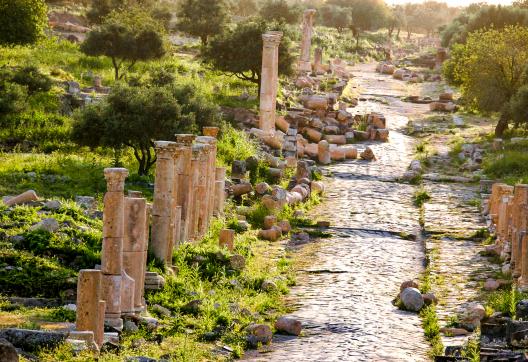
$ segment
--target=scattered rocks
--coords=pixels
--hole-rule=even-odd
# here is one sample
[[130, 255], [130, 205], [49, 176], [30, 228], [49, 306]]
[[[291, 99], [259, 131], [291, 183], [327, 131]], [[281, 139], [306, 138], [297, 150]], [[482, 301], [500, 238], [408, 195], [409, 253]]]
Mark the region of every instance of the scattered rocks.
[[521, 320], [528, 320], [528, 299], [522, 299], [524, 300], [520, 300], [516, 305], [516, 317]]
[[96, 207], [96, 201], [94, 197], [88, 196], [76, 196], [75, 199], [76, 204], [82, 208], [89, 210], [95, 209]]
[[31, 231], [38, 230], [43, 230], [52, 233], [58, 230], [59, 228], [59, 224], [56, 219], [52, 218], [46, 218], [31, 227], [30, 228]]
[[501, 285], [497, 280], [491, 279], [487, 279], [484, 284], [484, 289], [488, 291], [494, 291], [498, 289]]
[[302, 324], [299, 320], [289, 317], [279, 317], [275, 323], [275, 329], [279, 332], [285, 333], [291, 335], [299, 336], [301, 334], [302, 328]]
[[301, 245], [306, 244], [310, 242], [310, 235], [304, 232], [299, 232], [301, 233], [296, 233], [291, 236], [291, 240], [292, 244], [297, 245]]
[[360, 157], [364, 160], [368, 161], [372, 161], [376, 160], [376, 157], [374, 153], [370, 147], [367, 147], [360, 155]]
[[151, 309], [151, 311], [161, 316], [168, 317], [172, 316], [171, 315], [171, 311], [169, 309], [162, 306], [158, 304], [154, 304], [150, 309]]
[[400, 286], [400, 293], [403, 292], [404, 289], [409, 288], [414, 288], [418, 289], [419, 287], [418, 283], [416, 281], [412, 280], [408, 280], [403, 282], [402, 282]]
[[181, 310], [187, 313], [194, 314], [198, 314], [200, 310], [200, 308], [203, 302], [201, 299], [196, 299], [189, 302], [182, 307]]
[[123, 324], [123, 331], [128, 332], [132, 332], [130, 333], [136, 332], [139, 330], [138, 326], [131, 320], [125, 320]]
[[248, 332], [247, 341], [251, 347], [256, 348], [261, 344], [267, 345], [267, 344], [271, 343], [272, 337], [273, 336], [271, 328], [267, 325], [263, 324], [251, 324], [246, 328], [247, 334]]
[[445, 327], [440, 329], [440, 332], [447, 336], [463, 336], [468, 335], [471, 333], [466, 330], [462, 328], [453, 328]]
[[160, 275], [155, 272], [146, 272], [145, 275], [145, 289], [148, 290], [158, 290], [163, 289], [163, 288], [165, 284], [165, 279]]
[[67, 336], [66, 333], [48, 331], [11, 328], [0, 330], [0, 339], [5, 339], [14, 346], [30, 352], [38, 350], [42, 348], [54, 348], [65, 341]]
[[22, 204], [38, 200], [38, 196], [34, 190], [29, 190], [21, 194], [10, 198], [6, 200], [4, 200], [5, 205], [9, 206], [13, 206]]
[[56, 200], [49, 200], [44, 203], [43, 207], [48, 210], [57, 210], [61, 208], [62, 206], [61, 202], [60, 202]]
[[267, 292], [273, 292], [277, 290], [278, 288], [276, 284], [272, 281], [268, 280], [265, 280], [262, 282], [261, 289]]
[[420, 311], [424, 304], [424, 300], [422, 295], [418, 289], [411, 287], [406, 287], [400, 294], [400, 299], [404, 306], [406, 310], [417, 312]]
[[244, 269], [245, 267], [246, 262], [245, 257], [239, 254], [234, 254], [236, 255], [232, 255], [229, 259], [230, 268], [234, 270], [240, 271]]
[[422, 295], [424, 302], [424, 304], [428, 306], [429, 305], [437, 304], [438, 303], [438, 299], [436, 297], [433, 293], [425, 293]]

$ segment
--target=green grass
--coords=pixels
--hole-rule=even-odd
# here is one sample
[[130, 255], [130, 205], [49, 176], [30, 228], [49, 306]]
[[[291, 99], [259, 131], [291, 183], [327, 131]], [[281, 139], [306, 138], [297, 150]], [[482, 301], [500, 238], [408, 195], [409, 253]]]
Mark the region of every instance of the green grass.
[[431, 197], [428, 192], [425, 189], [421, 188], [415, 192], [413, 196], [413, 200], [414, 204], [418, 207], [422, 207], [425, 203], [431, 199]]
[[434, 305], [424, 306], [420, 312], [420, 316], [422, 320], [422, 327], [424, 330], [424, 334], [426, 338], [431, 345], [431, 349], [429, 353], [431, 357], [441, 355], [443, 354], [444, 347], [441, 340], [440, 333], [440, 329], [438, 319], [436, 313], [436, 309]]
[[500, 312], [510, 316], [514, 319], [516, 318], [516, 311], [515, 309], [516, 305], [520, 300], [528, 298], [528, 293], [519, 292], [513, 283], [510, 289], [497, 290], [487, 295], [486, 302], [486, 308], [490, 313], [495, 312]]
[[521, 150], [509, 150], [500, 153], [486, 160], [484, 167], [485, 173], [492, 178], [503, 179], [511, 184], [528, 182], [528, 148]]

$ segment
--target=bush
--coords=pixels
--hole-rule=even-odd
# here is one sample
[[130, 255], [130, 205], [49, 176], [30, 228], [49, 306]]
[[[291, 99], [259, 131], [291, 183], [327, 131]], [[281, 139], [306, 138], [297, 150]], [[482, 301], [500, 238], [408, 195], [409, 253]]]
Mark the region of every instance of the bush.
[[44, 37], [44, 30], [47, 25], [47, 6], [43, 0], [0, 0], [0, 44], [15, 45], [22, 45], [34, 43], [38, 40]]

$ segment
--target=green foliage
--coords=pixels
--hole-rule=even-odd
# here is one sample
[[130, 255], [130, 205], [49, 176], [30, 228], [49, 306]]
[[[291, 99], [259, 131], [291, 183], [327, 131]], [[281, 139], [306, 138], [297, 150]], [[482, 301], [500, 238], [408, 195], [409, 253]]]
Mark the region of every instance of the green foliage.
[[511, 178], [519, 181], [528, 178], [528, 154], [525, 149], [522, 151], [506, 151], [494, 156], [486, 161], [484, 166], [484, 170], [487, 175], [500, 179], [501, 178]]
[[259, 12], [258, 11], [258, 6], [256, 1], [254, 0], [239, 0], [236, 4], [234, 9], [234, 13], [237, 15], [244, 17], [248, 17], [254, 15]]
[[6, 72], [0, 76], [8, 81], [18, 84], [25, 87], [29, 96], [31, 96], [38, 92], [46, 92], [50, 90], [52, 86], [52, 82], [51, 78], [44, 74], [40, 72], [38, 68], [34, 66], [28, 66], [17, 69], [10, 74]]
[[161, 58], [165, 54], [164, 33], [159, 23], [155, 20], [146, 12], [139, 8], [133, 8], [126, 11], [114, 12], [106, 18], [102, 24], [94, 30], [88, 33], [86, 39], [81, 46], [81, 51], [88, 55], [95, 56], [105, 55], [111, 58], [114, 67], [115, 79], [119, 80], [124, 74], [119, 75], [122, 64], [127, 63], [128, 71], [139, 61], [144, 61]]
[[263, 45], [262, 34], [269, 30], [282, 31], [283, 35], [279, 47], [279, 74], [285, 76], [292, 75], [293, 69], [294, 57], [291, 50], [291, 36], [288, 30], [283, 25], [277, 24], [269, 24], [261, 19], [251, 19], [240, 23], [233, 29], [231, 29], [211, 39], [210, 43], [204, 50], [202, 55], [205, 61], [209, 63], [216, 69], [221, 71], [230, 73], [240, 78], [260, 85], [260, 78], [262, 58], [262, 49]]
[[260, 12], [260, 16], [267, 21], [273, 21], [284, 22], [290, 24], [296, 24], [299, 19], [301, 11], [299, 7], [295, 6], [290, 6], [286, 0], [266, 0], [261, 7]]
[[520, 300], [528, 298], [528, 293], [519, 292], [513, 283], [509, 290], [507, 289], [495, 291], [489, 294], [487, 298], [486, 307], [495, 312], [501, 312], [505, 314], [510, 316], [515, 319], [516, 305]]
[[47, 6], [43, 0], [0, 0], [0, 44], [11, 45], [22, 45], [35, 43], [44, 36], [44, 30], [47, 25]]
[[75, 322], [76, 318], [76, 313], [74, 310], [63, 308], [65, 307], [59, 307], [61, 308], [57, 308], [50, 311], [49, 316], [50, 320], [58, 322]]
[[3, 81], [0, 85], [0, 116], [4, 116], [9, 114], [21, 112], [25, 106], [25, 101], [27, 97], [27, 92], [26, 88], [20, 85]]
[[73, 139], [80, 144], [94, 148], [99, 146], [110, 147], [116, 149], [131, 147], [139, 164], [138, 173], [145, 176], [155, 161], [155, 157], [153, 152], [154, 140], [172, 140], [176, 133], [195, 132], [205, 125], [214, 125], [218, 120], [217, 108], [207, 101], [190, 86], [173, 84], [163, 87], [150, 87], [146, 86], [132, 87], [121, 84], [115, 87], [109, 96], [99, 103], [85, 108], [79, 113], [73, 128]]
[[509, 114], [514, 122], [516, 128], [521, 124], [526, 126], [528, 122], [528, 83], [519, 88], [517, 92], [510, 101], [509, 106]]
[[244, 160], [252, 156], [257, 156], [259, 152], [258, 142], [249, 138], [248, 134], [245, 132], [234, 128], [228, 123], [222, 123], [217, 145], [217, 159], [220, 164], [224, 166], [229, 166], [236, 160]]
[[194, 36], [200, 37], [202, 45], [207, 45], [209, 37], [222, 33], [227, 23], [228, 19], [227, 6], [224, 0], [184, 0], [179, 4], [177, 28], [182, 31]]
[[115, 10], [122, 9], [125, 4], [125, 0], [92, 0], [90, 9], [87, 11], [86, 15], [91, 24], [101, 24], [106, 16], [108, 16], [111, 12]]
[[340, 32], [351, 27], [352, 23], [352, 9], [334, 5], [326, 4], [320, 8], [318, 12], [321, 24], [327, 27], [334, 27]]

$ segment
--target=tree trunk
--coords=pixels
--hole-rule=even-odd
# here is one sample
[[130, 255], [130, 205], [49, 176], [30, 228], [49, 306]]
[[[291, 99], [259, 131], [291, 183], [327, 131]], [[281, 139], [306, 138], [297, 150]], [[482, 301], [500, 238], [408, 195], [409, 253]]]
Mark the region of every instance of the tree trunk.
[[508, 116], [503, 113], [502, 113], [498, 122], [495, 129], [495, 136], [498, 137], [502, 137], [504, 133], [508, 128]]
[[202, 35], [201, 37], [200, 35], [202, 46], [206, 46], [208, 42], [208, 36], [206, 35]]
[[360, 49], [359, 48], [360, 35], [359, 31], [358, 31], [355, 36], [356, 38], [356, 51]]
[[399, 27], [397, 30], [396, 40], [397, 38], [399, 41], [400, 37], [400, 34], [401, 30]]
[[114, 69], [115, 76], [115, 80], [118, 81], [119, 79], [119, 71], [120, 63], [119, 65], [114, 57], [112, 57], [112, 62]]

